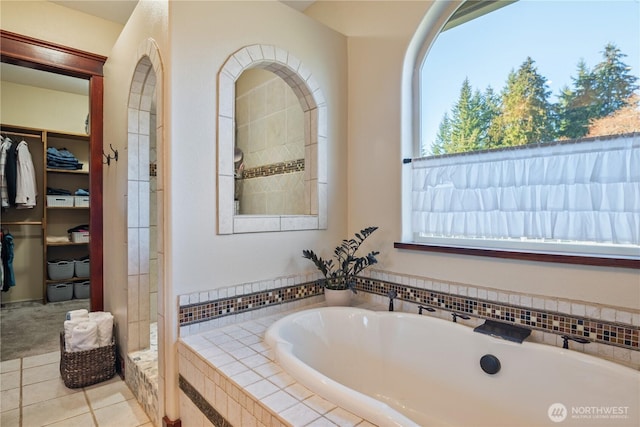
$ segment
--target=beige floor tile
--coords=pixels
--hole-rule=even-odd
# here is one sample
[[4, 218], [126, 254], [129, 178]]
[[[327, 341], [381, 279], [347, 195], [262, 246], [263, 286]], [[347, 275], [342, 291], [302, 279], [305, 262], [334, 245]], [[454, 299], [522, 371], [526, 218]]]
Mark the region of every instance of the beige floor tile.
[[61, 378], [56, 378], [47, 380], [36, 383], [23, 386], [23, 406], [25, 406], [44, 401], [60, 397], [79, 392], [82, 390], [80, 389], [70, 389], [65, 386]]
[[22, 426], [27, 427], [43, 426], [46, 423], [52, 423], [64, 420], [89, 412], [89, 407], [85, 398], [84, 393], [75, 393], [70, 395], [65, 396], [37, 403], [23, 407], [23, 413]]
[[9, 360], [0, 362], [0, 373], [3, 373], [20, 370], [21, 366], [21, 359], [12, 359], [14, 360]]
[[59, 363], [60, 359], [60, 351], [55, 351], [57, 352], [53, 352], [32, 356], [23, 358], [23, 369], [38, 366], [54, 363]]
[[0, 425], [3, 427], [19, 427], [19, 413], [20, 413], [19, 409], [8, 411], [3, 411], [0, 415]]
[[95, 427], [95, 423], [93, 417], [90, 413], [86, 413], [74, 417], [68, 418], [64, 420], [50, 424], [46, 424], [46, 427]]
[[149, 419], [136, 400], [133, 399], [95, 410], [94, 413], [100, 427], [136, 427], [149, 422]]
[[20, 388], [13, 388], [15, 389], [4, 390], [0, 392], [0, 412], [3, 412], [19, 408], [20, 402]]
[[88, 399], [93, 410], [94, 410], [108, 406], [134, 398], [134, 396], [124, 381], [123, 381], [117, 377], [119, 381], [109, 381], [111, 382], [97, 384], [85, 390]]
[[23, 387], [30, 384], [33, 384], [52, 379], [60, 378], [60, 370], [59, 363], [52, 363], [25, 369], [22, 370], [22, 381]]
[[20, 387], [20, 378], [21, 374], [19, 370], [0, 374], [0, 391], [3, 391], [11, 389]]

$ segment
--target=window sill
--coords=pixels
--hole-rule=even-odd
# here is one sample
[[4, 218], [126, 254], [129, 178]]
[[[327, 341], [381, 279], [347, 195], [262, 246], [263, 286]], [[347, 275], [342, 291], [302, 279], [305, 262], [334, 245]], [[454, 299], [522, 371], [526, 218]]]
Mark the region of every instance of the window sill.
[[636, 258], [613, 258], [593, 256], [526, 252], [495, 250], [497, 249], [488, 249], [433, 245], [421, 243], [407, 242], [394, 242], [394, 248], [423, 252], [434, 252], [460, 255], [488, 257], [529, 261], [558, 263], [623, 268], [640, 269], [640, 259]]

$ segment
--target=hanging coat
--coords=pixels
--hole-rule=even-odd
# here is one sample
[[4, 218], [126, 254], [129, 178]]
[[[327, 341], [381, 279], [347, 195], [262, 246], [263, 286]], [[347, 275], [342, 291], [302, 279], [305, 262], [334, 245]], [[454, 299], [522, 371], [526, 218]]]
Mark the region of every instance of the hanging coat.
[[5, 177], [7, 185], [8, 201], [10, 206], [15, 206], [15, 201], [17, 186], [17, 144], [12, 142], [11, 143], [6, 152], [5, 169]]
[[2, 250], [1, 254], [3, 267], [4, 271], [4, 276], [2, 286], [2, 291], [7, 292], [11, 287], [15, 286], [15, 277], [13, 268], [14, 250], [14, 241], [13, 236], [9, 233], [3, 233], [2, 244]]
[[27, 142], [23, 140], [18, 144], [17, 151], [17, 171], [16, 190], [15, 203], [17, 208], [21, 209], [34, 208], [36, 204], [37, 188], [35, 171], [31, 155], [29, 151]]
[[5, 168], [8, 150], [11, 148], [12, 142], [10, 138], [4, 138], [0, 147], [0, 190], [1, 208], [7, 208], [11, 205], [9, 205], [8, 189], [6, 175], [6, 170]]

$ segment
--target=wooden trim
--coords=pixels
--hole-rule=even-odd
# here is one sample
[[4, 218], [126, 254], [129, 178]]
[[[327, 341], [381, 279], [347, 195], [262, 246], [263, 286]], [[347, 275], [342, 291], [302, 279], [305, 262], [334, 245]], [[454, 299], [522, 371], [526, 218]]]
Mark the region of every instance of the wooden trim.
[[91, 236], [89, 247], [91, 260], [90, 301], [92, 311], [102, 311], [104, 307], [103, 296], [103, 232], [102, 173], [103, 119], [103, 93], [104, 89], [103, 66], [107, 58], [103, 56], [6, 31], [0, 29], [0, 61], [21, 66], [89, 80], [90, 118], [91, 125], [90, 142], [90, 216]]
[[104, 306], [103, 299], [103, 169], [102, 157], [103, 123], [103, 102], [104, 80], [103, 76], [93, 76], [90, 80], [89, 86], [90, 92], [90, 172], [89, 182], [90, 190], [90, 231], [91, 235], [89, 246], [91, 265], [90, 274], [91, 286], [90, 305], [92, 311], [102, 311]]
[[31, 68], [87, 79], [93, 76], [103, 76], [103, 66], [107, 58], [103, 56], [59, 45], [49, 42], [32, 38], [0, 29], [0, 47], [1, 61]]
[[488, 257], [528, 261], [582, 265], [623, 268], [640, 269], [640, 259], [612, 258], [589, 256], [542, 253], [521, 252], [513, 251], [505, 251], [489, 249], [457, 247], [433, 245], [413, 243], [395, 242], [393, 248], [425, 252], [432, 252], [445, 253], [459, 255]]

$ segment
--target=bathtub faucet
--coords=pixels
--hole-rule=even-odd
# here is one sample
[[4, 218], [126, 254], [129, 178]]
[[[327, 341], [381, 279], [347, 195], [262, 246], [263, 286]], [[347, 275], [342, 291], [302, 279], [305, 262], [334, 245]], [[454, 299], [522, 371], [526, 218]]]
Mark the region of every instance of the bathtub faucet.
[[457, 323], [457, 319], [458, 317], [465, 320], [469, 320], [470, 318], [469, 316], [453, 312], [451, 313], [453, 320], [454, 321], [452, 322]]
[[387, 294], [390, 300], [389, 301], [389, 306], [388, 310], [390, 311], [394, 311], [394, 305], [393, 301], [397, 296], [397, 292], [394, 290], [390, 290]]
[[561, 337], [563, 340], [563, 349], [569, 349], [568, 342], [570, 340], [574, 341], [581, 344], [588, 344], [590, 341], [584, 338], [574, 336], [562, 335]]
[[426, 306], [420, 305], [418, 305], [418, 314], [421, 315], [423, 314], [423, 310], [425, 310], [429, 312], [434, 312], [436, 311], [434, 308]]

